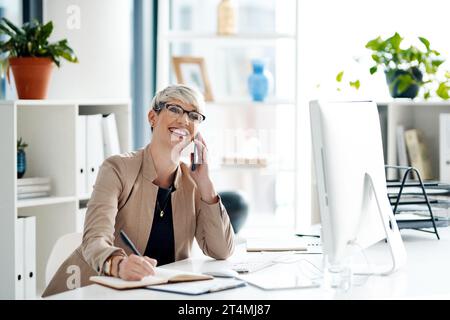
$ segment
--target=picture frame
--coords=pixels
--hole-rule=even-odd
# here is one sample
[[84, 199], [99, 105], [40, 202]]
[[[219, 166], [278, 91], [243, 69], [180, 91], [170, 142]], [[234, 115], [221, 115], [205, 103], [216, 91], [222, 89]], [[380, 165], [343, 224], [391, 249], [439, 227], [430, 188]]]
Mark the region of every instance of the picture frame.
[[204, 95], [205, 101], [213, 101], [213, 96], [208, 76], [206, 70], [205, 62], [204, 58], [200, 57], [184, 56], [172, 56], [172, 62], [176, 77], [178, 83], [193, 87], [197, 89]]

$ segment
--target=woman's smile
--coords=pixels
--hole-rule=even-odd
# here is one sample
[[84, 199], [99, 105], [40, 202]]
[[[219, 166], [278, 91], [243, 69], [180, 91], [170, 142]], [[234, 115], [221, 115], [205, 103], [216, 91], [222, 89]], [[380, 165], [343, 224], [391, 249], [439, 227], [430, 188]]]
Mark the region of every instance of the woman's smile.
[[175, 136], [184, 138], [189, 136], [190, 135], [189, 131], [185, 128], [175, 127], [169, 127], [169, 132], [170, 130], [171, 134]]

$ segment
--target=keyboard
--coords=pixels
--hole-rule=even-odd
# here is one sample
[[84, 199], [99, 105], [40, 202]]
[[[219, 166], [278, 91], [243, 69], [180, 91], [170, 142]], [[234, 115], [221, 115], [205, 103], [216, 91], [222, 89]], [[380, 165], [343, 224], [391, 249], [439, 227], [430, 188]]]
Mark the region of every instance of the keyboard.
[[[260, 270], [274, 265], [281, 262], [286, 263], [286, 258], [292, 258], [292, 252], [282, 251], [274, 251], [268, 250], [263, 253], [258, 254], [256, 253], [249, 253], [251, 255], [239, 261], [232, 263], [231, 269], [241, 274], [245, 274], [255, 272]], [[297, 239], [297, 245], [301, 242], [304, 249], [298, 253], [317, 254], [322, 254], [322, 245], [320, 239], [310, 239], [302, 241], [301, 239]]]
[[279, 258], [286, 256], [286, 253], [266, 253], [264, 254], [251, 254], [240, 260], [236, 261], [232, 264], [231, 269], [241, 274], [250, 273], [272, 266], [277, 263]]
[[241, 274], [248, 273], [256, 272], [257, 271], [271, 266], [275, 264], [277, 262], [267, 261], [254, 261], [252, 262], [246, 262], [236, 263], [232, 265], [231, 269]]

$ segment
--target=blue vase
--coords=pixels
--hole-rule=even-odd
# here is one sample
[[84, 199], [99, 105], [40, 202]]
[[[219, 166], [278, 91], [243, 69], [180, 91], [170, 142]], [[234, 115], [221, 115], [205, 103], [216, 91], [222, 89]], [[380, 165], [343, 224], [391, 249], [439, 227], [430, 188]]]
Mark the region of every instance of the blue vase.
[[26, 155], [24, 151], [25, 150], [18, 150], [17, 155], [17, 178], [22, 178], [26, 171]]
[[249, 91], [254, 101], [264, 101], [268, 94], [269, 88], [269, 78], [266, 71], [264, 69], [265, 67], [263, 62], [259, 60], [253, 60], [252, 63], [253, 69], [253, 73], [249, 76], [248, 81], [248, 85]]

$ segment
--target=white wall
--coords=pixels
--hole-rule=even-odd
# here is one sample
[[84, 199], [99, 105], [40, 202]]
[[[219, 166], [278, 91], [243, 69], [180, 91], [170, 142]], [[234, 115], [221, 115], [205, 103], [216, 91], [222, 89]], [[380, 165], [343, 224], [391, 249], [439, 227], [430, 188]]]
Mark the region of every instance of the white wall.
[[[379, 72], [372, 77], [368, 70], [373, 64], [370, 57], [371, 53], [365, 46], [368, 41], [379, 36], [386, 38], [398, 31], [405, 39], [401, 46], [407, 47], [410, 43], [424, 49], [416, 37], [421, 36], [427, 38], [431, 43], [431, 48], [440, 52], [447, 61], [442, 67], [447, 70], [450, 66], [450, 43], [448, 39], [448, 13], [450, 9], [450, 2], [440, 0], [429, 0], [425, 2], [421, 0], [380, 0], [370, 3], [366, 1], [354, 0], [317, 0], [313, 1], [298, 0], [301, 7], [298, 23], [303, 33], [300, 43], [308, 44], [300, 47], [303, 65], [300, 75], [305, 79], [303, 93], [307, 100], [316, 98], [369, 100], [374, 99], [380, 101], [384, 101], [389, 99], [388, 89], [383, 72]], [[361, 83], [360, 91], [356, 91], [348, 85], [342, 86], [342, 91], [338, 92], [335, 77], [341, 70], [345, 70], [343, 81], [360, 79]], [[355, 62], [355, 58], [359, 59], [360, 63]]]
[[49, 90], [49, 98], [73, 98], [94, 99], [98, 98], [121, 99], [130, 97], [130, 75], [132, 38], [131, 37], [131, 16], [132, 0], [44, 0], [44, 22], [52, 20], [55, 28], [51, 40], [59, 40], [66, 37], [80, 60], [78, 64], [67, 63], [64, 59], [59, 70], [55, 67]]

